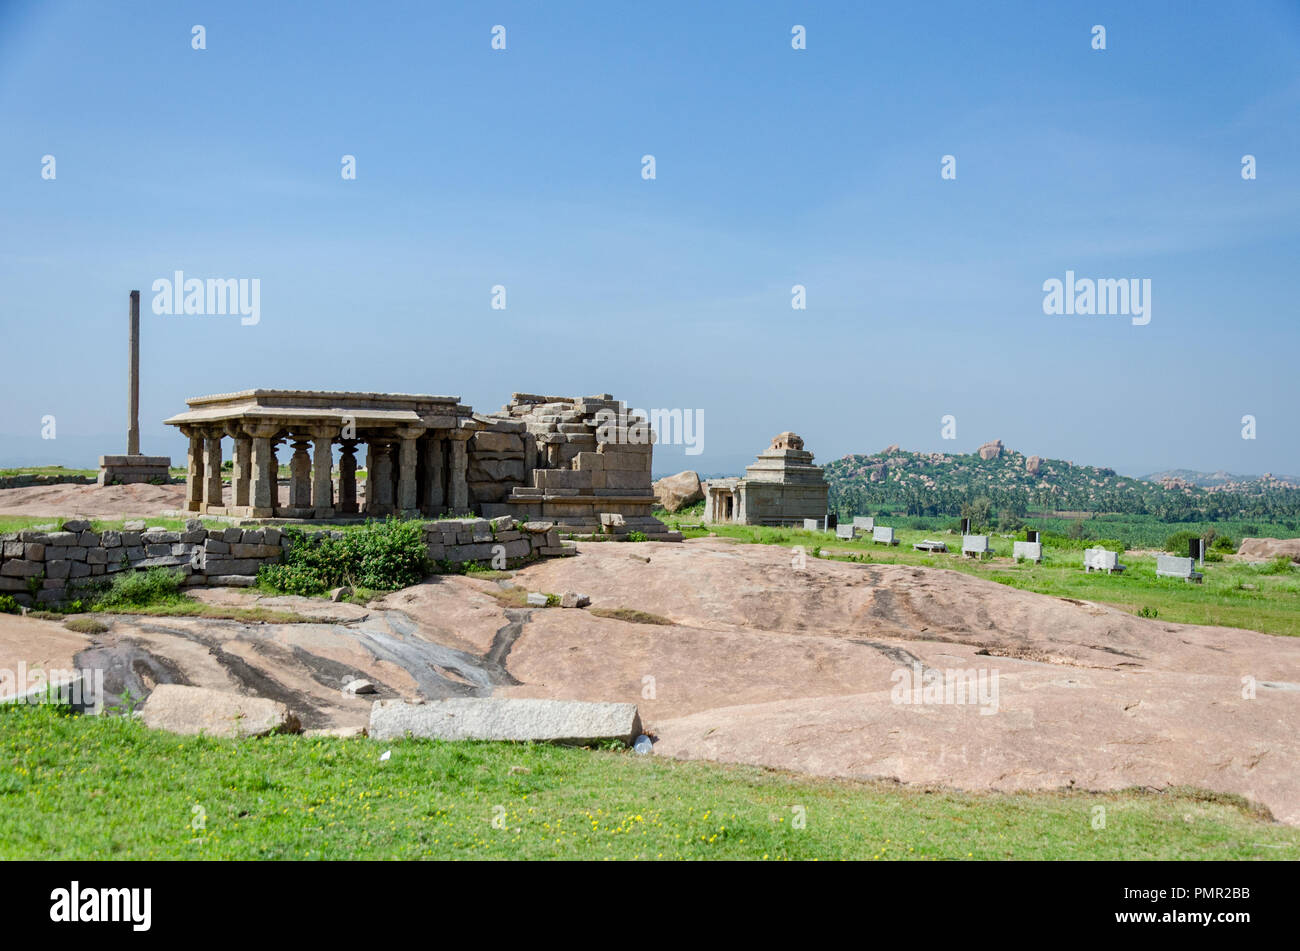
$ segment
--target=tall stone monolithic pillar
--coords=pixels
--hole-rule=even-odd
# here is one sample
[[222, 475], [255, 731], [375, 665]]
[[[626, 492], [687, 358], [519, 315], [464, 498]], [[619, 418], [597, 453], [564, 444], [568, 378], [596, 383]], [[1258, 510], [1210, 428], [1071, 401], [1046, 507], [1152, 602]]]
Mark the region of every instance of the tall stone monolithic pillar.
[[128, 456], [138, 456], [140, 452], [139, 443], [139, 308], [140, 292], [133, 289], [130, 293], [129, 316], [129, 361], [128, 384], [128, 419], [127, 452]]

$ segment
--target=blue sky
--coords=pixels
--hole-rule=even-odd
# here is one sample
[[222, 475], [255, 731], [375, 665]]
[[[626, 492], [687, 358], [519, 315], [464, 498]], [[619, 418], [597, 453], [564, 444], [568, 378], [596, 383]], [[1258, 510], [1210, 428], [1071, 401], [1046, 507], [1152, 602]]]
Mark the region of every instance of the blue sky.
[[[98, 454], [125, 450], [125, 317], [128, 290], [143, 290], [142, 449], [183, 458], [183, 442], [160, 423], [190, 396], [258, 386], [457, 394], [480, 410], [497, 410], [513, 392], [612, 393], [635, 406], [704, 410], [704, 454], [657, 448], [655, 470], [737, 471], [779, 431], [797, 430], [821, 461], [887, 446], [965, 452], [994, 437], [1025, 452], [1141, 473], [1167, 467], [1300, 473], [1297, 264], [1300, 259], [1300, 3], [1193, 3], [655, 3], [0, 3], [0, 350], [0, 464], [92, 464]], [[154, 316], [150, 284], [178, 269], [193, 277], [260, 278], [262, 319]], [[1153, 320], [1043, 315], [1043, 282], [1070, 270], [1082, 277], [1151, 279]], [[790, 308], [792, 284], [807, 286], [807, 310]], [[1241, 179], [1242, 155], [1256, 155], [1258, 179]], [[1241, 439], [1242, 415], [1257, 417], [1258, 439]], [[791, 49], [792, 25], [807, 27], [807, 50]], [[342, 155], [356, 155], [356, 181], [341, 179]], [[657, 179], [641, 179], [641, 155], [655, 155]], [[957, 440], [940, 438], [943, 415], [957, 417]], [[1093, 24], [1106, 26], [1107, 50], [1091, 49]], [[940, 179], [943, 155], [956, 156], [957, 179]], [[507, 287], [507, 310], [490, 308], [495, 284]], [[42, 416], [56, 416], [57, 439], [41, 439]], [[192, 25], [206, 27], [206, 50], [191, 49]], [[506, 26], [507, 50], [490, 48], [495, 24]], [[44, 155], [56, 156], [57, 178], [40, 177]]]

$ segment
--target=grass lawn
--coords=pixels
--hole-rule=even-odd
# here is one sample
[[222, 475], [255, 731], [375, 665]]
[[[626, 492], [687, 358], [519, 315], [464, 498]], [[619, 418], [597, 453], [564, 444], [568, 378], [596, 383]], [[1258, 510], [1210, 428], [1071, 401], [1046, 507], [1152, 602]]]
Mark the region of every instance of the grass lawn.
[[[746, 767], [681, 762], [621, 752], [488, 743], [397, 742], [292, 736], [236, 741], [177, 736], [148, 730], [128, 717], [69, 717], [52, 707], [0, 707], [0, 757], [9, 767], [0, 777], [0, 858], [256, 858], [873, 859], [1087, 858], [1092, 859], [1300, 859], [1300, 830], [1265, 821], [1232, 799], [1173, 793], [972, 795], [876, 783], [813, 780]], [[1093, 828], [1098, 806], [1105, 809], [1104, 829]]]
[[24, 475], [53, 476], [78, 476], [96, 478], [98, 474], [98, 468], [87, 469], [65, 468], [61, 466], [35, 466], [31, 467], [0, 468], [0, 477], [10, 477]]
[[[125, 516], [118, 519], [85, 519], [91, 523], [91, 530], [97, 533], [107, 530], [121, 530], [125, 521], [145, 521], [147, 527], [163, 529], [170, 531], [182, 531], [187, 519], [157, 516]], [[60, 530], [63, 522], [74, 517], [70, 515], [60, 516], [34, 516], [0, 515], [0, 533], [12, 533], [31, 529], [37, 526], [53, 526], [52, 531]], [[206, 528], [219, 530], [229, 527], [230, 523], [206, 518], [202, 520]]]
[[[1262, 632], [1292, 636], [1300, 636], [1300, 568], [1269, 564], [1258, 566], [1232, 561], [1205, 563], [1203, 584], [1192, 584], [1176, 579], [1156, 578], [1156, 556], [1129, 552], [1120, 556], [1120, 562], [1130, 567], [1121, 575], [1084, 572], [1082, 549], [1060, 549], [1044, 544], [1044, 564], [1016, 563], [1011, 558], [1012, 540], [994, 535], [989, 538], [996, 556], [984, 562], [960, 556], [961, 537], [936, 530], [896, 529], [897, 547], [874, 544], [867, 538], [849, 542], [835, 539], [833, 533], [793, 529], [718, 524], [682, 530], [688, 539], [712, 533], [741, 542], [803, 547], [810, 555], [819, 550], [840, 559], [883, 564], [907, 564], [952, 569], [1041, 594], [1110, 604], [1135, 614], [1145, 610], [1166, 621], [1245, 628]], [[947, 555], [913, 551], [911, 545], [924, 539], [943, 540], [953, 552]], [[668, 523], [698, 524], [698, 519], [666, 517]]]

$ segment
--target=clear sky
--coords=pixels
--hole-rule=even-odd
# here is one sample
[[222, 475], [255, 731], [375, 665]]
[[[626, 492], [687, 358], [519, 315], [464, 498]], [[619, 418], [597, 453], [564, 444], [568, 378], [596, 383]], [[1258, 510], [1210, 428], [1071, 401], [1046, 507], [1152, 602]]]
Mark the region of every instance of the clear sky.
[[[142, 290], [142, 449], [183, 459], [183, 440], [160, 423], [190, 396], [255, 387], [374, 390], [458, 395], [481, 411], [499, 409], [513, 390], [574, 395], [610, 392], [638, 407], [704, 410], [704, 454], [657, 448], [655, 470], [737, 471], [783, 429], [801, 433], [820, 462], [885, 446], [965, 452], [994, 437], [1021, 451], [1140, 473], [1168, 467], [1300, 473], [1297, 277], [1300, 259], [1300, 4], [1293, 0], [1222, 2], [595, 3], [0, 2], [0, 464], [94, 464], [96, 455], [125, 451], [127, 292]], [[190, 277], [260, 279], [260, 320], [152, 314], [152, 282], [179, 269]], [[1043, 314], [1044, 281], [1077, 277], [1150, 279], [1152, 320]], [[791, 309], [792, 285], [807, 287], [807, 310]], [[1244, 414], [1257, 417], [1257, 440], [1240, 438]], [[1257, 179], [1242, 180], [1244, 154], [1256, 156]], [[956, 179], [941, 179], [942, 156], [956, 157]], [[791, 48], [793, 25], [806, 27], [806, 50]], [[341, 177], [343, 155], [356, 156], [356, 180]], [[493, 285], [506, 287], [506, 310], [491, 308]], [[951, 414], [958, 438], [941, 439], [941, 417]], [[506, 50], [491, 49], [495, 25], [506, 27]], [[193, 25], [205, 26], [206, 49], [192, 49]], [[56, 439], [41, 439], [44, 416], [56, 417]], [[1092, 49], [1095, 24], [1106, 27], [1106, 50]], [[655, 179], [641, 177], [644, 154], [655, 156]]]

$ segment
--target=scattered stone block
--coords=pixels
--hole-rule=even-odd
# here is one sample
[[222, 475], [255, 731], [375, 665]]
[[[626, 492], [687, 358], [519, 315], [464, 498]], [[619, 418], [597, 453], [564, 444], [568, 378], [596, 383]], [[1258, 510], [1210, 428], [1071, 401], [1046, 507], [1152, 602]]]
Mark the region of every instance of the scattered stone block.
[[448, 740], [483, 740], [572, 744], [587, 744], [610, 740], [618, 740], [630, 744], [643, 731], [635, 704], [522, 698], [457, 698], [425, 703], [411, 703], [399, 700], [379, 700], [372, 706], [369, 734], [373, 739], [388, 740], [411, 737]]
[[299, 719], [282, 703], [264, 698], [251, 697], [205, 688], [173, 684], [159, 684], [142, 706], [142, 718], [145, 726], [180, 734], [235, 738], [265, 735], [278, 732], [300, 732]]

